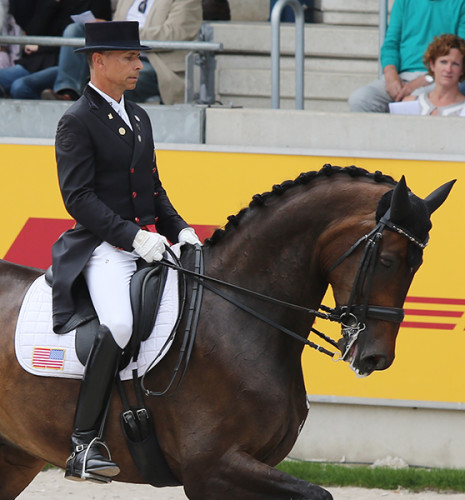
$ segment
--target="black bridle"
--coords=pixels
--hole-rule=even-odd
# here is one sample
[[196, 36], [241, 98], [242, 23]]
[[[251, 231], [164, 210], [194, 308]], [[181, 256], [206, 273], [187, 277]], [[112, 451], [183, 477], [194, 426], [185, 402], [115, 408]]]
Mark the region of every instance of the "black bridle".
[[[365, 246], [347, 305], [330, 308], [323, 305], [319, 306], [323, 312], [280, 300], [206, 275], [196, 270], [192, 271], [184, 268], [178, 263], [163, 259], [160, 263], [195, 279], [200, 285], [273, 327], [299, 341], [334, 358], [338, 355], [330, 351], [273, 321], [235, 298], [218, 289], [213, 284], [220, 285], [267, 302], [309, 314], [322, 319], [340, 323], [342, 327], [342, 334], [346, 341], [345, 352], [336, 360], [345, 360], [353, 343], [357, 340], [359, 333], [365, 329], [366, 318], [376, 319], [400, 324], [404, 317], [404, 309], [392, 307], [372, 305], [368, 304], [368, 300], [383, 231], [387, 228], [405, 237], [413, 244], [422, 250], [427, 246], [428, 238], [423, 242], [403, 228], [393, 223], [390, 219], [389, 209], [373, 230], [363, 236], [332, 264], [328, 272], [332, 271], [361, 246], [365, 241]], [[338, 343], [318, 330], [311, 327], [311, 331], [335, 347], [339, 349]], [[202, 255], [201, 245], [196, 245], [196, 255]]]
[[390, 208], [372, 231], [364, 235], [341, 256], [334, 263], [330, 268], [328, 273], [332, 271], [365, 242], [365, 247], [363, 253], [352, 288], [347, 305], [335, 307], [332, 311], [337, 317], [342, 326], [342, 334], [346, 341], [345, 350], [340, 359], [345, 360], [358, 336], [365, 328], [366, 317], [400, 324], [403, 320], [405, 313], [403, 308], [398, 308], [385, 306], [369, 305], [368, 303], [376, 261], [379, 254], [379, 249], [384, 230], [387, 228], [407, 238], [413, 244], [422, 250], [428, 245], [428, 237], [422, 242], [407, 230], [393, 223], [390, 219]]

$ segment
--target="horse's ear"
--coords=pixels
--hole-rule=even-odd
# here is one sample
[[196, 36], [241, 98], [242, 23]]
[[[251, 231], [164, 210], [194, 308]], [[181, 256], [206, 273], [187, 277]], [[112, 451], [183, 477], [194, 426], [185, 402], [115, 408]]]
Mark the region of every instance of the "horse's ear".
[[435, 210], [441, 206], [449, 194], [453, 186], [456, 181], [456, 179], [448, 182], [439, 187], [428, 196], [424, 200], [430, 214], [432, 214]]
[[401, 220], [409, 212], [411, 204], [409, 198], [409, 194], [404, 175], [402, 177], [395, 187], [393, 191], [391, 202], [390, 211], [390, 219], [395, 222]]

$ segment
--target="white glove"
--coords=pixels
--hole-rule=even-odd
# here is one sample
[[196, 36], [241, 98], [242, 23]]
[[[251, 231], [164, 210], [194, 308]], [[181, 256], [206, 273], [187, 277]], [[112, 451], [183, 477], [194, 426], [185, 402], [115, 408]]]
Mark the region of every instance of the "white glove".
[[181, 246], [185, 243], [191, 244], [193, 245], [197, 244], [201, 245], [200, 239], [198, 237], [193, 228], [189, 227], [188, 227], [181, 230], [178, 236], [178, 242], [179, 242]]
[[165, 246], [169, 246], [167, 239], [162, 235], [158, 233], [154, 233], [144, 230], [139, 230], [134, 239], [133, 243], [133, 247], [140, 256], [149, 263], [156, 261], [160, 261], [163, 257], [163, 254], [165, 250]]

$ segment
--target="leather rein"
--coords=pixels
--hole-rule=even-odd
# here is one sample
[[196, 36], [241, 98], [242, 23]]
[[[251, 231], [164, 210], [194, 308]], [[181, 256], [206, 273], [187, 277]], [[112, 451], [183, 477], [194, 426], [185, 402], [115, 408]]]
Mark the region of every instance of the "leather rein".
[[[422, 250], [427, 246], [428, 237], [423, 242], [406, 230], [390, 221], [390, 208], [373, 230], [364, 235], [333, 263], [328, 273], [338, 266], [365, 242], [365, 247], [357, 271], [347, 305], [331, 308], [323, 305], [319, 305], [323, 312], [280, 300], [254, 291], [204, 274], [203, 252], [201, 245], [195, 245], [195, 263], [194, 270], [186, 269], [168, 248], [173, 261], [163, 258], [160, 264], [178, 271], [184, 276], [191, 276], [194, 281], [188, 317], [181, 349], [172, 377], [166, 389], [160, 392], [152, 392], [144, 387], [145, 374], [142, 378], [143, 391], [148, 395], [162, 396], [167, 394], [173, 386], [175, 379], [179, 376], [175, 391], [179, 387], [186, 371], [194, 344], [204, 288], [223, 298], [242, 310], [298, 341], [331, 357], [336, 361], [345, 360], [358, 336], [366, 327], [365, 322], [367, 318], [398, 323], [402, 323], [405, 309], [367, 304], [383, 232], [387, 228], [405, 237], [413, 244]], [[212, 285], [219, 285], [266, 302], [309, 314], [322, 319], [340, 323], [342, 328], [342, 335], [346, 340], [346, 346], [342, 356], [306, 339], [297, 333], [279, 324]], [[340, 349], [336, 341], [312, 327], [311, 331], [334, 347]], [[179, 324], [179, 319], [173, 333]]]

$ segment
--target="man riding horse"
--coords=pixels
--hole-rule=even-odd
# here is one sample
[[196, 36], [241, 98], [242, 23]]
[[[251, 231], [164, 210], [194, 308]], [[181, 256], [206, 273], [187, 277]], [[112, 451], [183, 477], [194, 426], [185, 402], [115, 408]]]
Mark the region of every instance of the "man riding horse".
[[125, 22], [86, 23], [86, 46], [76, 51], [86, 51], [90, 69], [90, 82], [81, 98], [68, 109], [59, 122], [56, 137], [56, 153], [59, 183], [66, 209], [76, 221], [75, 227], [63, 234], [53, 246], [53, 320], [55, 333], [65, 333], [75, 328], [74, 312], [78, 293], [85, 281], [100, 323], [96, 338], [87, 361], [75, 415], [71, 454], [67, 461], [65, 477], [76, 480], [103, 478], [106, 483], [119, 473], [119, 466], [103, 453], [106, 446], [102, 440], [102, 432], [108, 400], [121, 355], [132, 335], [133, 321], [130, 301], [129, 284], [140, 257], [149, 263], [161, 260], [168, 241], [195, 244], [200, 242], [196, 234], [175, 210], [162, 186], [157, 169], [151, 125], [147, 113], [140, 107], [124, 98], [124, 91], [135, 88], [141, 67], [140, 52], [149, 48], [140, 44], [138, 22]]

